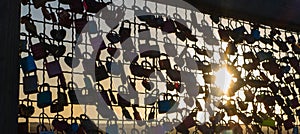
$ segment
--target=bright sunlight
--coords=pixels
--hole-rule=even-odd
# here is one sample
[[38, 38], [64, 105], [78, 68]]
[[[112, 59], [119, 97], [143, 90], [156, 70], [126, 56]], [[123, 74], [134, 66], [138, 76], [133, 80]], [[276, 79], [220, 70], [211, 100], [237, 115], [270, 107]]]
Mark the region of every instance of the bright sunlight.
[[216, 79], [215, 83], [217, 87], [218, 87], [223, 90], [224, 93], [227, 93], [228, 88], [229, 90], [230, 83], [232, 79], [232, 75], [228, 72], [226, 68], [222, 68], [215, 73]]

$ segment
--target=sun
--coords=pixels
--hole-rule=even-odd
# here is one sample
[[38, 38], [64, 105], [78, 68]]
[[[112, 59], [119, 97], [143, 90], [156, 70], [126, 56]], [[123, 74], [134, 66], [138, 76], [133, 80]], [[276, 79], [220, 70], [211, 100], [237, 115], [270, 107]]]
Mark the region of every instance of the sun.
[[215, 71], [216, 80], [215, 82], [216, 86], [223, 90], [224, 93], [227, 93], [228, 88], [229, 89], [232, 78], [232, 74], [229, 73], [225, 67], [220, 69], [216, 72]]

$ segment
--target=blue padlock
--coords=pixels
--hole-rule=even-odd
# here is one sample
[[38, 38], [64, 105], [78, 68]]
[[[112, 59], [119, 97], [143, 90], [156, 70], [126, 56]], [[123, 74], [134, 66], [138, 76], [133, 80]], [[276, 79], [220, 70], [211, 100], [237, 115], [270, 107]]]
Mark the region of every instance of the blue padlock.
[[260, 38], [260, 31], [257, 29], [252, 29], [251, 32], [252, 37], [253, 36], [255, 40], [259, 40]]
[[37, 69], [33, 56], [29, 54], [28, 56], [21, 59], [20, 62], [21, 67], [24, 74], [27, 73], [29, 73], [37, 70]]
[[[44, 84], [40, 86], [39, 93], [37, 95], [37, 105], [39, 108], [43, 108], [51, 105], [52, 103], [52, 94], [50, 90], [50, 85], [48, 83], [44, 83]], [[47, 88], [47, 90], [46, 92], [44, 88]], [[42, 90], [43, 87], [43, 92]]]

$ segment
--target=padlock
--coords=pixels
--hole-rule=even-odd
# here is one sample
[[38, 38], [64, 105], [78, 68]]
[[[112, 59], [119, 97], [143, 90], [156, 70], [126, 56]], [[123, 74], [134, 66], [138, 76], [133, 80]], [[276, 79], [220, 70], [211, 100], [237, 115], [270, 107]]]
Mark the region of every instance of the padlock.
[[34, 58], [28, 51], [28, 56], [21, 59], [20, 62], [21, 67], [24, 74], [25, 74], [36, 71], [37, 69], [34, 59]]
[[230, 38], [229, 35], [231, 31], [229, 28], [230, 27], [225, 27], [221, 24], [218, 24], [218, 33], [222, 41], [229, 42]]
[[62, 105], [63, 106], [68, 106], [68, 101], [67, 94], [66, 94], [64, 89], [62, 92], [60, 91], [61, 87], [61, 85], [58, 86], [57, 97], [58, 103]]
[[41, 7], [45, 6], [45, 5], [47, 1], [48, 0], [34, 0], [32, 1], [35, 8], [37, 9]]
[[[71, 15], [64, 9], [60, 8], [56, 11], [58, 18], [58, 24], [66, 28], [70, 29], [71, 27], [72, 22], [73, 22], [71, 18], [70, 19]], [[72, 4], [73, 3], [77, 1], [80, 1], [78, 0], [72, 0]], [[70, 6], [71, 8], [71, 5]]]
[[27, 51], [27, 47], [28, 41], [26, 33], [20, 33], [20, 35], [26, 37], [24, 39], [20, 38], [19, 50], [20, 52], [24, 52]]
[[[165, 113], [169, 112], [170, 113], [178, 111], [176, 110], [178, 107], [178, 102], [177, 102], [173, 99], [173, 95], [172, 95], [168, 93], [166, 94], [164, 94], [164, 100], [162, 100], [158, 101], [159, 114], [160, 113]], [[171, 97], [169, 100], [168, 97]]]
[[59, 103], [58, 99], [57, 99], [53, 100], [53, 101], [50, 107], [50, 112], [52, 113], [56, 113], [64, 111], [64, 106], [60, 103]]
[[[43, 108], [51, 105], [52, 103], [52, 94], [50, 90], [50, 85], [48, 83], [44, 83], [44, 84], [40, 86], [39, 91], [37, 95], [37, 105], [39, 108]], [[47, 90], [44, 89], [47, 88]], [[43, 87], [43, 91], [42, 89]]]
[[145, 60], [141, 62], [141, 64], [142, 72], [141, 72], [143, 77], [149, 78], [151, 74], [155, 71], [150, 62], [149, 62]]
[[104, 8], [112, 2], [106, 2], [108, 3], [103, 2], [103, 0], [100, 1], [100, 2], [93, 0], [84, 0], [83, 3], [83, 4], [85, 8], [86, 12], [95, 13], [99, 12], [100, 10]]
[[173, 81], [180, 81], [181, 79], [181, 74], [179, 70], [178, 71], [178, 66], [176, 65], [174, 65], [174, 69], [168, 69], [167, 72], [168, 77]]
[[[169, 58], [168, 60], [168, 55], [163, 53], [162, 53], [159, 59], [159, 65], [161, 70], [164, 70], [171, 69], [171, 64]], [[164, 59], [160, 58], [163, 56], [167, 57]]]
[[101, 96], [104, 101], [105, 101], [106, 105], [111, 106], [112, 106], [112, 104], [109, 98], [108, 91], [105, 91], [103, 86], [99, 83], [96, 84], [97, 88], [97, 89]]
[[290, 49], [289, 48], [286, 43], [287, 42], [285, 42], [281, 39], [282, 38], [278, 36], [276, 40], [274, 41], [277, 46], [278, 46], [281, 51], [286, 52]]
[[[82, 15], [82, 18], [78, 19], [75, 20], [75, 30], [77, 34], [79, 34], [83, 32], [87, 32], [87, 30], [84, 29], [85, 25], [86, 26], [88, 22], [86, 14]], [[83, 31], [82, 32], [83, 29], [85, 30]]]
[[119, 86], [118, 91], [117, 97], [118, 101], [118, 105], [122, 107], [129, 107], [131, 105], [130, 100], [130, 95], [129, 97], [130, 93], [129, 94], [128, 89], [124, 86]]
[[45, 64], [46, 68], [49, 78], [54, 78], [52, 77], [58, 76], [63, 73], [60, 65], [59, 61], [55, 59], [55, 60], [51, 62], [47, 62], [46, 60]]
[[169, 18], [167, 18], [167, 20], [163, 22], [162, 27], [161, 25], [161, 30], [166, 33], [175, 33], [176, 32], [176, 28], [175, 24], [173, 20]]
[[32, 75], [28, 74], [23, 77], [23, 92], [25, 95], [37, 93], [38, 91], [38, 78], [36, 74], [36, 73], [35, 71], [34, 75]]
[[114, 44], [110, 43], [109, 45], [108, 43], [107, 52], [108, 52], [110, 56], [115, 57], [117, 57], [121, 54], [118, 52], [118, 48], [116, 48], [116, 46]]
[[[46, 58], [48, 55], [47, 51], [46, 53], [45, 43], [44, 42], [40, 42], [33, 45], [30, 45], [30, 48], [32, 52], [34, 59], [34, 60], [38, 60]], [[30, 39], [29, 42], [31, 44], [32, 44]]]
[[37, 36], [37, 30], [36, 26], [31, 18], [31, 14], [27, 14], [27, 15], [21, 17], [21, 24], [25, 24], [25, 30], [30, 33], [34, 35], [35, 36]]
[[62, 29], [57, 29], [59, 30], [55, 29], [52, 29], [50, 32], [51, 37], [55, 40], [59, 42], [62, 41], [63, 41], [64, 37], [65, 39], [66, 34], [66, 30]]
[[68, 85], [68, 91], [69, 89], [68, 93], [69, 99], [71, 104], [79, 104], [77, 97], [77, 95], [75, 95], [80, 93], [77, 92], [76, 94], [76, 90], [74, 90], [74, 85], [76, 89], [77, 88], [79, 87], [73, 82], [69, 82]]
[[96, 64], [95, 69], [95, 75], [96, 81], [101, 81], [106, 79], [110, 77], [109, 76], [106, 69], [104, 65], [102, 65], [101, 61], [100, 62], [99, 60], [95, 62], [99, 64]]
[[[131, 36], [131, 22], [128, 20], [124, 20], [121, 25], [119, 32], [120, 38], [120, 42], [122, 43], [126, 40]], [[128, 23], [128, 26], [125, 26], [125, 23]]]
[[58, 114], [56, 116], [55, 114], [53, 121], [52, 122], [52, 126], [54, 127], [54, 131], [55, 130], [62, 132], [68, 128], [68, 123], [64, 117], [62, 115]]
[[84, 10], [83, 3], [81, 0], [70, 0], [69, 7], [70, 5], [70, 10], [75, 13], [78, 13], [82, 14]]
[[150, 91], [153, 87], [154, 86], [152, 82], [151, 82], [149, 78], [143, 78], [142, 83], [143, 87], [147, 90]]
[[147, 24], [143, 23], [141, 23], [141, 25], [140, 23], [138, 27], [139, 39], [146, 40], [150, 39], [151, 38], [151, 34], [150, 29], [149, 29]]
[[234, 54], [238, 51], [237, 48], [236, 44], [233, 42], [228, 42], [228, 46], [226, 48], [226, 54], [232, 55], [236, 55]]
[[75, 56], [71, 53], [67, 53], [66, 58], [65, 56], [64, 61], [68, 67], [73, 68], [77, 67], [78, 66], [80, 62], [78, 58], [74, 57]]
[[155, 107], [153, 106], [150, 110], [150, 112], [148, 116], [148, 120], [153, 120], [155, 116]]
[[119, 42], [121, 37], [120, 36], [117, 32], [112, 30], [112, 32], [111, 30], [108, 34], [107, 32], [106, 38], [111, 42], [109, 43], [114, 43], [112, 44], [117, 43]]

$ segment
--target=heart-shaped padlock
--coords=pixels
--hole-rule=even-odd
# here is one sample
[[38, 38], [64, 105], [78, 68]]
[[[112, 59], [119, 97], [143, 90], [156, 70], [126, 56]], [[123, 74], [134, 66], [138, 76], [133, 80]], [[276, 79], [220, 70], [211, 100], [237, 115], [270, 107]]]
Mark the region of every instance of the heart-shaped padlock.
[[55, 40], [59, 42], [62, 41], [63, 41], [64, 37], [65, 39], [66, 34], [66, 30], [62, 29], [56, 30], [58, 29], [52, 29], [50, 32], [51, 37]]

